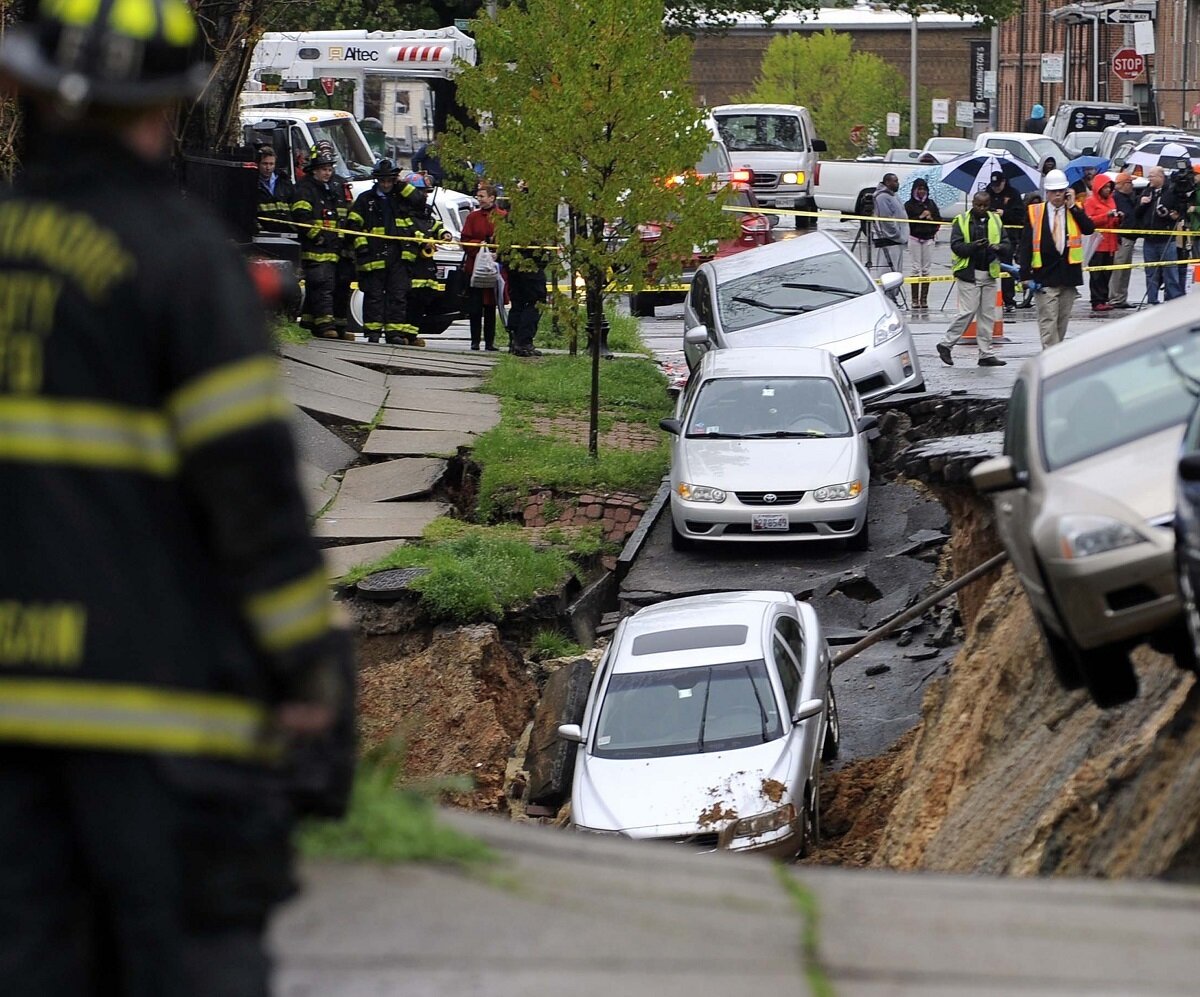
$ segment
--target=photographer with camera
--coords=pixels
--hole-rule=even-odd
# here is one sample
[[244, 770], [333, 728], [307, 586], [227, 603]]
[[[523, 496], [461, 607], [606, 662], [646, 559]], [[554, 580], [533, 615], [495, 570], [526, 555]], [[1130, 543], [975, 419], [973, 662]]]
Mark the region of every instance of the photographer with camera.
[[[1123, 172], [1116, 175], [1113, 199], [1117, 210], [1121, 212], [1121, 230], [1135, 229], [1136, 200], [1132, 175]], [[1131, 269], [1121, 269], [1112, 272], [1109, 283], [1109, 303], [1115, 309], [1131, 309], [1137, 307], [1128, 301], [1128, 292]], [[1118, 235], [1118, 244], [1113, 260], [1113, 264], [1126, 265], [1132, 263], [1138, 236], [1121, 231]]]
[[[1163, 233], [1143, 235], [1143, 259], [1147, 264], [1158, 263], [1166, 264], [1176, 261], [1177, 255], [1174, 235], [1186, 208], [1180, 201], [1174, 190], [1166, 184], [1166, 173], [1162, 166], [1153, 166], [1148, 173], [1149, 185], [1137, 199], [1135, 223], [1138, 228]], [[1166, 300], [1172, 300], [1183, 295], [1177, 266], [1168, 265], [1146, 267], [1147, 299], [1150, 305], [1158, 305], [1160, 289], [1164, 291]]]
[[[1177, 170], [1174, 176], [1176, 191], [1180, 198], [1182, 204], [1186, 206], [1184, 228], [1185, 236], [1180, 243], [1180, 259], [1200, 258], [1200, 188], [1194, 168], [1190, 164]], [[1185, 294], [1187, 292], [1187, 265], [1180, 265], [1180, 285]]]

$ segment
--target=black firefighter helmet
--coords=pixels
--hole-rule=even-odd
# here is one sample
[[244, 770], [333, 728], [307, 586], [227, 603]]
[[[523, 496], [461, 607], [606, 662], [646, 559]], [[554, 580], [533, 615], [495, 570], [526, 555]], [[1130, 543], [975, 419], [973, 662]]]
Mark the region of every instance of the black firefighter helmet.
[[372, 169], [370, 175], [373, 179], [392, 178], [399, 177], [401, 171], [398, 165], [394, 163], [391, 159], [385, 157], [379, 160]]
[[208, 68], [200, 59], [200, 31], [186, 0], [40, 0], [30, 20], [9, 28], [0, 47], [0, 76], [12, 81], [22, 91], [54, 99], [67, 108], [95, 106], [133, 109], [153, 107], [198, 96], [207, 81]]
[[324, 149], [319, 145], [314, 145], [310, 151], [309, 157], [304, 168], [306, 173], [310, 173], [319, 167], [328, 166], [332, 167], [336, 165], [335, 159], [331, 152]]

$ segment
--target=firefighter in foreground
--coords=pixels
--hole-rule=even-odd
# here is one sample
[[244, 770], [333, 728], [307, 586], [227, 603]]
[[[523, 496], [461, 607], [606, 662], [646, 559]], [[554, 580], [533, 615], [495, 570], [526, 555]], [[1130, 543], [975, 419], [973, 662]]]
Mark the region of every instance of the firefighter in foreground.
[[[0, 79], [20, 92], [30, 111], [24, 172], [16, 189], [0, 194], [0, 357], [0, 495], [0, 991], [20, 996], [267, 994], [267, 963], [259, 941], [270, 907], [293, 891], [288, 850], [296, 774], [302, 779], [307, 806], [330, 813], [344, 806], [349, 749], [322, 751], [333, 729], [346, 730], [348, 657], [342, 633], [333, 627], [324, 569], [308, 531], [287, 420], [261, 314], [244, 266], [221, 231], [179, 198], [164, 162], [172, 140], [167, 108], [200, 92], [207, 73], [191, 56], [199, 30], [184, 0], [102, 0], [90, 9], [44, 0], [25, 25], [10, 27], [0, 47]], [[314, 764], [297, 774], [286, 766], [289, 743]]]
[[378, 343], [382, 334], [388, 343], [400, 344], [409, 330], [406, 318], [409, 273], [401, 255], [406, 245], [395, 237], [409, 234], [411, 219], [401, 211], [396, 189], [400, 169], [388, 158], [379, 161], [372, 170], [375, 185], [357, 198], [349, 215], [349, 226], [359, 233], [354, 240], [360, 287], [363, 292], [363, 326], [368, 342]]
[[305, 167], [305, 176], [296, 186], [291, 212], [301, 243], [301, 260], [305, 286], [304, 304], [299, 324], [317, 338], [338, 338], [339, 334], [335, 324], [334, 301], [341, 247], [341, 237], [337, 231], [339, 227], [339, 196], [333, 182], [334, 158], [314, 146]]
[[436, 243], [452, 239], [427, 201], [428, 190], [424, 176], [415, 172], [408, 175], [400, 192], [401, 204], [411, 220], [410, 235], [417, 240], [404, 244], [406, 256], [411, 256], [411, 289], [409, 294], [407, 320], [414, 333], [419, 335], [414, 341], [419, 345], [425, 345], [419, 337], [422, 319], [440, 312], [444, 301], [445, 283], [439, 279], [435, 261]]

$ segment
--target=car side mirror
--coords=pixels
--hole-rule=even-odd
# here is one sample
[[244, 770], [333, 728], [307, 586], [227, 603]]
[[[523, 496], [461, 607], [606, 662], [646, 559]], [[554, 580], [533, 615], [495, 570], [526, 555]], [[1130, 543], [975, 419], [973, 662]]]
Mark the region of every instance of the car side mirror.
[[579, 724], [563, 724], [558, 726], [557, 731], [558, 738], [565, 741], [576, 743], [582, 743], [584, 739], [581, 728]]
[[1196, 453], [1189, 453], [1180, 458], [1178, 466], [1180, 478], [1185, 481], [1192, 482], [1200, 481], [1200, 452]]
[[879, 421], [876, 415], [863, 415], [858, 418], [856, 424], [858, 433], [865, 433], [879, 427]]
[[825, 708], [825, 701], [819, 698], [802, 701], [793, 714], [792, 718], [794, 725], [820, 714]]
[[1082, 154], [1083, 155], [1093, 156], [1096, 155], [1096, 150], [1094, 146], [1084, 147]]
[[895, 291], [903, 285], [905, 279], [903, 274], [898, 272], [889, 272], [882, 275], [880, 279], [880, 285], [885, 292]]
[[699, 325], [685, 331], [684, 340], [685, 344], [699, 346], [704, 346], [708, 344], [709, 340], [709, 334], [706, 326]]
[[820, 153], [827, 152], [828, 148], [826, 142], [818, 138], [813, 138], [811, 142], [812, 151]]
[[661, 429], [673, 435], [680, 435], [682, 431], [682, 425], [679, 419], [673, 418], [662, 418], [659, 423]]
[[1011, 456], [1005, 455], [981, 462], [971, 470], [970, 475], [975, 488], [982, 495], [1026, 486], [1028, 482], [1028, 472], [1017, 470]]

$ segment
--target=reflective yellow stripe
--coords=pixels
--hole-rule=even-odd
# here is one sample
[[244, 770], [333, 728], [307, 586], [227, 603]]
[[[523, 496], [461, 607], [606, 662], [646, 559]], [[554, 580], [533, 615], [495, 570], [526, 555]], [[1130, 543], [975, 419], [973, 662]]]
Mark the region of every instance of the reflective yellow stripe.
[[262, 705], [230, 695], [129, 685], [62, 680], [0, 679], [0, 739], [59, 745], [265, 759], [276, 753], [266, 740], [267, 714]]
[[64, 24], [81, 27], [91, 26], [95, 21], [99, 12], [100, 0], [43, 0], [42, 10], [47, 17], [57, 20]]
[[162, 7], [163, 34], [166, 40], [173, 45], [182, 47], [189, 45], [195, 40], [197, 33], [197, 25], [194, 17], [189, 7], [181, 0], [164, 0]]
[[247, 600], [246, 610], [262, 647], [270, 651], [280, 651], [319, 636], [329, 628], [331, 605], [326, 574], [323, 568], [268, 592], [258, 594]]
[[286, 418], [289, 409], [277, 386], [275, 361], [268, 357], [253, 357], [231, 363], [202, 375], [174, 393], [166, 404], [172, 417], [176, 436], [182, 449], [192, 449], [216, 438], [261, 423]]
[[162, 476], [173, 473], [179, 461], [166, 418], [158, 412], [98, 402], [39, 398], [0, 398], [0, 460], [52, 463], [135, 471]]

